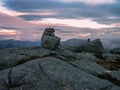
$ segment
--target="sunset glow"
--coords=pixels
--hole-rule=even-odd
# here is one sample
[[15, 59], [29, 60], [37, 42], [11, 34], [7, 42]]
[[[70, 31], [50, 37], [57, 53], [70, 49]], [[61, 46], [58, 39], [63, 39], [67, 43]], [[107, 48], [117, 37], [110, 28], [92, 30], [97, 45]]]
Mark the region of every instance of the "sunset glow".
[[[61, 36], [62, 40], [65, 40], [73, 38], [120, 38], [119, 34], [120, 32], [120, 12], [119, 14], [120, 6], [120, 1], [118, 0], [1, 0], [0, 3], [0, 38], [9, 38], [9, 35], [11, 39], [28, 40], [39, 40], [43, 32], [46, 27], [52, 27], [56, 29], [56, 34], [60, 36]], [[11, 37], [11, 35], [13, 35], [16, 37]]]
[[[95, 22], [88, 19], [81, 20], [69, 19], [42, 19], [44, 20], [40, 21], [41, 23], [45, 23], [58, 24], [63, 25], [61, 24], [66, 25], [79, 28], [100, 28], [111, 27], [115, 27], [113, 26], [101, 24], [99, 24]], [[39, 21], [38, 22], [36, 21], [32, 22], [38, 24], [39, 24]]]
[[79, 36], [84, 37], [90, 37], [92, 35], [90, 33], [86, 33], [84, 34], [78, 34]]
[[16, 35], [18, 33], [14, 30], [7, 30], [3, 29], [5, 30], [0, 30], [0, 35]]

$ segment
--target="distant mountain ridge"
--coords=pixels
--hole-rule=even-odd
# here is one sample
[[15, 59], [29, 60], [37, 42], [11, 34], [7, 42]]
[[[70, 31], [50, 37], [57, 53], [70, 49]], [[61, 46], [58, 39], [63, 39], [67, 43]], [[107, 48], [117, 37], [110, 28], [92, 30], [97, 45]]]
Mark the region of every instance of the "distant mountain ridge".
[[[10, 39], [8, 40], [0, 40], [0, 49], [10, 48], [19, 47], [34, 46], [40, 46], [41, 45], [41, 41], [23, 41]], [[61, 41], [61, 45], [63, 45], [67, 47], [70, 46], [78, 46], [86, 44], [87, 40], [88, 39], [69, 39], [65, 41]], [[104, 47], [104, 48], [111, 49], [116, 48], [120, 48], [120, 39], [112, 39], [114, 40], [110, 39], [112, 40], [108, 39], [110, 40], [104, 39], [101, 40]]]
[[40, 41], [23, 41], [10, 39], [8, 40], [0, 40], [0, 49], [10, 48], [19, 47], [33, 46], [40, 46]]
[[[120, 39], [100, 39], [105, 49], [111, 49], [116, 48], [120, 48]], [[86, 44], [87, 40], [88, 39], [69, 39], [69, 40], [61, 42], [61, 45], [65, 47], [73, 46], [74, 47], [81, 46], [85, 44]]]

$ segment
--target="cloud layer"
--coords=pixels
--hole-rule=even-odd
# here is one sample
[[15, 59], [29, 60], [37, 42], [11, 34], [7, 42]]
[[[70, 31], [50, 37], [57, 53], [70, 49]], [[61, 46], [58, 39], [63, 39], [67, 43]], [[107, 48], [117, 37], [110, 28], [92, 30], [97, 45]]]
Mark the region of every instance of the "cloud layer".
[[120, 0], [2, 0], [2, 6], [0, 3], [0, 30], [4, 33], [0, 34], [1, 37], [5, 36], [7, 37], [11, 34], [6, 34], [5, 35], [4, 30], [14, 30], [17, 32], [16, 35], [13, 35], [13, 38], [20, 39], [35, 40], [39, 38], [45, 27], [50, 27], [48, 26], [55, 27], [57, 30], [57, 34], [64, 40], [72, 38], [87, 38], [89, 37], [94, 38], [98, 37], [103, 38], [101, 37], [108, 38], [120, 38]]
[[[28, 12], [28, 14], [18, 16], [25, 19], [26, 20], [31, 20], [45, 18], [64, 18], [64, 19], [68, 18], [72, 18], [76, 19], [81, 18], [89, 18], [98, 22], [98, 23], [102, 23], [102, 21], [104, 25], [105, 24], [104, 22], [105, 20], [103, 19], [106, 19], [110, 21], [114, 20], [114, 21], [118, 22], [118, 19], [120, 19], [120, 11], [119, 13], [120, 7], [120, 1], [118, 0], [96, 0], [98, 1], [90, 0], [74, 0], [67, 1], [68, 0], [62, 0], [68, 2], [69, 3], [61, 2], [60, 2], [61, 0], [55, 1], [57, 0], [18, 0], [20, 1], [14, 0], [5, 0], [4, 3], [5, 7], [7, 7], [9, 9], [14, 10], [18, 12]], [[32, 15], [33, 11], [35, 13], [39, 13], [44, 11], [53, 12], [57, 13], [55, 14], [57, 15]], [[98, 3], [102, 3], [104, 4], [97, 5], [85, 4], [88, 2]], [[82, 2], [77, 2], [75, 1], [80, 1]], [[114, 17], [112, 20], [111, 17]], [[71, 3], [70, 1], [71, 1], [73, 2]], [[106, 24], [108, 24], [107, 22]]]

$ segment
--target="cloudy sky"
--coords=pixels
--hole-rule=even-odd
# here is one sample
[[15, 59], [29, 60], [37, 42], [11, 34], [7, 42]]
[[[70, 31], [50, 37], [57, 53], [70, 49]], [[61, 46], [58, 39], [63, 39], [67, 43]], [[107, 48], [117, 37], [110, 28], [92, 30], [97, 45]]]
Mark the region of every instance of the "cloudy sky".
[[73, 38], [111, 38], [120, 39], [120, 0], [0, 0], [0, 39], [6, 39], [27, 40], [40, 40], [42, 33], [46, 27], [52, 27], [56, 29], [56, 35], [60, 37], [61, 37], [62, 40], [65, 40]]

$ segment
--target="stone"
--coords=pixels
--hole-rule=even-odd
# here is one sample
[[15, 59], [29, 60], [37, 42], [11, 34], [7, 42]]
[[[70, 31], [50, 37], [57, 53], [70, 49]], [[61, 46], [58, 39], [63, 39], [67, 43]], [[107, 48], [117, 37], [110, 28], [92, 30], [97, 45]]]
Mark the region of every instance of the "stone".
[[110, 75], [111, 77], [117, 79], [120, 83], [120, 70], [118, 71], [105, 72], [103, 73]]
[[104, 74], [105, 71], [109, 71], [108, 70], [97, 64], [96, 63], [89, 60], [87, 60], [83, 59], [83, 60], [71, 62], [73, 64], [81, 70], [96, 76]]
[[107, 89], [110, 90], [120, 90], [120, 87], [112, 87], [111, 89]]
[[15, 53], [8, 53], [0, 55], [0, 70], [1, 70], [14, 66], [21, 60], [24, 58], [25, 59], [26, 58], [27, 59], [25, 55], [19, 55]]
[[100, 39], [98, 39], [91, 41], [90, 39], [86, 40], [76, 39], [72, 39], [68, 40], [64, 42], [63, 41], [61, 47], [65, 49], [71, 50], [75, 52], [83, 52], [96, 53], [104, 53], [104, 48]]
[[76, 53], [76, 60], [82, 60], [83, 59], [88, 60], [93, 62], [97, 62], [101, 60], [96, 57], [91, 53]]
[[55, 33], [55, 29], [51, 28], [46, 28], [42, 36], [41, 41], [41, 47], [47, 49], [51, 49], [52, 50], [57, 49], [60, 44], [60, 38], [56, 36], [55, 37], [54, 31]]
[[70, 64], [62, 60], [57, 58], [52, 58], [53, 57], [49, 58], [46, 58], [42, 61], [38, 60], [40, 61], [41, 68], [42, 66], [43, 71], [45, 71], [47, 75], [53, 79], [59, 81], [57, 82], [61, 82], [65, 87], [66, 85], [72, 88], [72, 90], [84, 90], [88, 89], [93, 90], [100, 90], [100, 89], [110, 85], [113, 85], [111, 84], [110, 83], [110, 82], [102, 80], [94, 76], [82, 71]]
[[116, 54], [120, 54], [120, 48], [115, 48], [111, 50], [111, 53]]
[[30, 47], [32, 48], [27, 47], [29, 48], [25, 47], [27, 48], [23, 48], [17, 49], [18, 48], [14, 49], [9, 49], [0, 51], [0, 70], [2, 70], [15, 66], [29, 61], [34, 59], [48, 56], [55, 55], [56, 55], [56, 52], [55, 52], [51, 50], [40, 48], [34, 48]]
[[5, 70], [0, 72], [0, 90], [63, 90], [63, 89], [56, 81], [51, 79], [44, 74], [44, 71], [43, 73], [39, 65], [40, 64], [35, 63], [31, 64], [33, 63], [29, 64], [31, 63], [27, 64], [24, 64], [19, 66], [13, 67], [15, 68]]
[[116, 60], [120, 60], [120, 56], [116, 54], [106, 53], [104, 54], [103, 55], [104, 59], [105, 57], [105, 61], [117, 62], [116, 61]]
[[0, 72], [0, 90], [10, 90], [8, 89], [9, 87], [9, 83], [8, 85], [9, 82], [8, 77], [9, 69], [1, 71]]
[[57, 55], [60, 55], [70, 60], [76, 60], [76, 53], [71, 51], [72, 50], [59, 49], [56, 50]]
[[81, 46], [86, 45], [87, 41], [88, 40], [76, 39], [69, 39], [69, 40], [61, 42], [61, 43], [60, 47], [64, 49], [70, 50], [76, 52], [80, 52], [83, 51], [79, 49]]
[[2, 90], [5, 90], [6, 88], [12, 90], [18, 89], [25, 90], [25, 89], [30, 90], [66, 90], [66, 88], [69, 90], [87, 90], [85, 89], [94, 90], [101, 90], [101, 88], [104, 88], [110, 86], [116, 86], [111, 83], [111, 82], [100, 79], [97, 77], [83, 71], [73, 66], [65, 61], [60, 60], [62, 59], [51, 57], [47, 57], [45, 58], [41, 58], [33, 60], [15, 67], [5, 70], [0, 72], [0, 86], [2, 86]]
[[99, 40], [101, 39], [98, 39], [88, 42], [87, 43], [84, 47], [83, 45], [83, 51], [93, 53], [103, 53], [104, 52], [104, 48], [101, 41]]
[[[95, 57], [93, 53], [76, 53], [69, 50], [61, 49], [51, 50], [38, 47], [27, 47], [25, 48], [20, 48], [10, 49], [0, 50], [0, 58], [1, 56], [0, 62], [4, 62], [4, 64], [6, 64], [10, 67], [5, 66], [3, 67], [5, 68], [0, 71], [0, 90], [119, 90], [119, 86], [115, 85], [112, 81], [98, 77], [97, 75], [101, 75], [104, 73], [102, 72], [107, 72], [107, 69], [106, 69], [95, 62], [100, 61], [99, 59]], [[113, 78], [115, 77], [118, 81], [119, 79], [119, 72], [114, 72], [110, 74]], [[7, 54], [7, 59], [5, 58], [6, 56]]]

